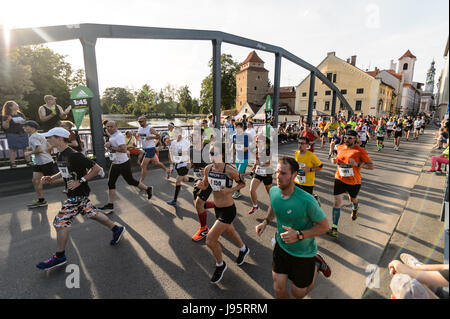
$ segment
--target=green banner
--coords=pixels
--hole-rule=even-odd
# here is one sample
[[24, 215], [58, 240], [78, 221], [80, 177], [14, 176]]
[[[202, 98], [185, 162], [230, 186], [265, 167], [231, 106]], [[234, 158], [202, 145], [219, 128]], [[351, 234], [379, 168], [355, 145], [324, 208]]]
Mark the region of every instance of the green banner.
[[85, 114], [88, 109], [89, 108], [75, 108], [77, 109], [72, 109], [72, 112], [74, 119], [75, 124], [77, 128], [77, 131], [80, 127]]
[[94, 96], [93, 92], [87, 87], [84, 86], [80, 86], [75, 88], [71, 91], [70, 98], [73, 99], [80, 99], [93, 98]]

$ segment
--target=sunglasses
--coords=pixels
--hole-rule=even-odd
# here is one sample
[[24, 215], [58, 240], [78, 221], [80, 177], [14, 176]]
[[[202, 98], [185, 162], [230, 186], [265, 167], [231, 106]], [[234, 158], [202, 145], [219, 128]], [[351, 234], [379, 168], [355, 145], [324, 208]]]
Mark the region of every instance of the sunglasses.
[[301, 145], [305, 145], [309, 143], [301, 142], [300, 142], [297, 144]]
[[215, 152], [212, 152], [208, 153], [212, 156], [215, 156], [219, 154], [220, 153]]

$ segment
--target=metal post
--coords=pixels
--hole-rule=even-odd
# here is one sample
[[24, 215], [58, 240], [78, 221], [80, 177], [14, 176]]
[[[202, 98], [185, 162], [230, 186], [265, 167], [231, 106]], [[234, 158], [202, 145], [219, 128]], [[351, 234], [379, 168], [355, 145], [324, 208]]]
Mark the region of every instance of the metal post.
[[312, 123], [313, 101], [314, 102], [315, 82], [315, 76], [314, 71], [311, 71], [310, 76], [310, 86], [309, 93], [308, 108], [307, 123], [311, 125]]
[[272, 125], [276, 130], [278, 127], [278, 114], [279, 110], [280, 90], [280, 84], [281, 62], [281, 54], [277, 53], [275, 55], [275, 66], [274, 85], [274, 89], [273, 108], [273, 112], [274, 122]]
[[106, 163], [104, 147], [101, 112], [97, 70], [95, 48], [96, 38], [81, 38], [80, 40], [83, 47], [83, 51], [85, 68], [87, 86], [91, 89], [95, 96], [91, 100], [89, 109], [93, 151], [97, 162], [101, 167], [106, 168]]
[[217, 39], [212, 41], [213, 45], [213, 64], [212, 68], [213, 74], [213, 115], [215, 123], [215, 127], [220, 130], [221, 120], [220, 122], [221, 108], [221, 45], [222, 41]]
[[332, 101], [331, 115], [334, 116], [336, 116], [336, 91], [333, 90]]

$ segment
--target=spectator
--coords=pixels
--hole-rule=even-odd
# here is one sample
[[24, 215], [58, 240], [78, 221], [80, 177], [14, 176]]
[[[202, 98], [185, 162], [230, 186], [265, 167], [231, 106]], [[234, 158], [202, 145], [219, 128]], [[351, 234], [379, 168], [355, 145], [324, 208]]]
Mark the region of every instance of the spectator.
[[243, 117], [241, 122], [243, 123], [244, 127], [244, 131], [247, 130], [247, 122], [248, 124], [247, 115], [245, 114], [243, 114]]
[[[431, 169], [427, 171], [429, 172], [441, 172], [441, 165], [444, 164], [449, 164], [449, 148], [447, 145], [447, 147], [441, 155], [437, 156], [432, 156], [431, 161]], [[437, 168], [436, 166], [437, 163]]]
[[108, 120], [105, 120], [102, 122], [103, 126], [103, 134], [105, 141], [105, 143], [109, 141], [110, 135], [110, 134], [107, 129], [106, 126], [106, 125], [108, 122]]
[[287, 136], [284, 129], [284, 123], [283, 123], [279, 125], [278, 130], [278, 139], [281, 144], [283, 144], [287, 143]]
[[68, 146], [72, 148], [78, 152], [82, 152], [83, 149], [81, 143], [81, 139], [78, 133], [78, 131], [72, 131], [72, 128], [76, 125], [70, 121], [61, 121], [61, 126], [65, 129], [70, 132], [69, 141]]
[[138, 158], [137, 162], [140, 163], [144, 154], [144, 151], [141, 149], [137, 148], [136, 138], [130, 130], [127, 130], [125, 134], [125, 141], [128, 153], [132, 155], [136, 155], [139, 157]]
[[[2, 114], [2, 128], [5, 130], [8, 144], [9, 151], [10, 163], [11, 168], [17, 167], [16, 163], [15, 163], [17, 155], [17, 150], [25, 150], [29, 145], [28, 140], [28, 136], [25, 132], [22, 125], [25, 123], [25, 117], [19, 110], [19, 105], [14, 101], [8, 101], [3, 105]], [[27, 165], [31, 166], [30, 159], [30, 155], [24, 155], [27, 162]]]
[[[401, 254], [400, 258], [404, 263], [398, 260], [392, 261], [388, 266], [389, 272], [391, 276], [398, 274], [404, 274], [418, 281], [427, 290], [429, 298], [438, 298], [432, 290], [441, 287], [449, 287], [449, 264], [442, 264], [428, 265], [420, 263], [416, 258], [408, 254]], [[390, 284], [395, 286], [395, 282]]]
[[56, 97], [49, 95], [45, 95], [44, 98], [45, 104], [39, 107], [38, 112], [41, 123], [41, 127], [45, 132], [55, 127], [60, 126], [60, 120], [66, 119], [71, 109], [71, 105], [67, 107], [66, 110], [63, 110], [62, 107], [56, 104]]

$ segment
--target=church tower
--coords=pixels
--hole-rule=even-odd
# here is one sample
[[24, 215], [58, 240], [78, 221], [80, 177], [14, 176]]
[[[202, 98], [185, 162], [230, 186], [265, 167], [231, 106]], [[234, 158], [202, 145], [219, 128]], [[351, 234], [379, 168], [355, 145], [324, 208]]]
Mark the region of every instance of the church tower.
[[269, 87], [268, 76], [269, 71], [264, 68], [264, 61], [257, 55], [255, 51], [252, 51], [248, 56], [245, 61], [240, 64], [240, 70], [236, 75], [236, 108], [238, 112], [247, 101], [250, 105], [259, 107], [264, 104], [266, 95], [267, 96]]
[[425, 92], [429, 93], [433, 93], [434, 89], [434, 84], [435, 74], [436, 70], [434, 64], [435, 66], [435, 61], [433, 60], [429, 69], [427, 73], [426, 85], [425, 86]]
[[413, 82], [414, 70], [415, 63], [417, 58], [409, 51], [411, 50], [407, 50], [407, 52], [400, 58], [399, 59], [398, 71], [397, 72], [398, 74], [402, 74], [404, 82], [411, 83]]

